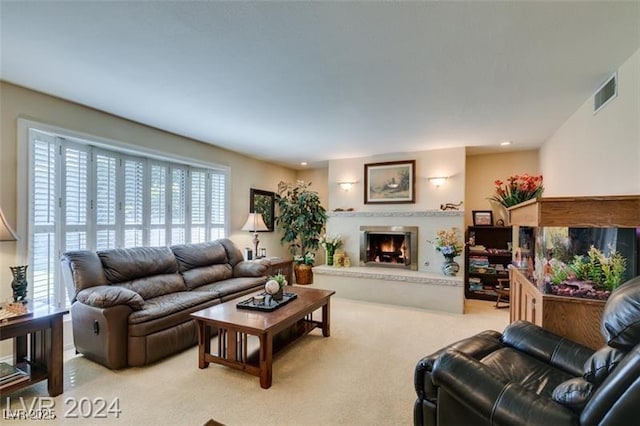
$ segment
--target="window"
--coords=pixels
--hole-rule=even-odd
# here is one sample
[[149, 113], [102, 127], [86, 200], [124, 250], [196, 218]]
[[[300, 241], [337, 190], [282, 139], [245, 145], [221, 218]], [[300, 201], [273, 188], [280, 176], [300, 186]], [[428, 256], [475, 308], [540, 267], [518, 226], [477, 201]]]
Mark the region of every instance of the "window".
[[99, 145], [30, 128], [29, 133], [29, 236], [29, 281], [33, 287], [33, 299], [64, 307], [68, 302], [63, 284], [59, 278], [59, 258], [66, 250], [103, 250], [113, 248], [141, 246], [161, 246], [211, 240], [224, 237], [227, 219], [227, 171], [222, 169], [196, 167], [169, 161], [105, 149]]

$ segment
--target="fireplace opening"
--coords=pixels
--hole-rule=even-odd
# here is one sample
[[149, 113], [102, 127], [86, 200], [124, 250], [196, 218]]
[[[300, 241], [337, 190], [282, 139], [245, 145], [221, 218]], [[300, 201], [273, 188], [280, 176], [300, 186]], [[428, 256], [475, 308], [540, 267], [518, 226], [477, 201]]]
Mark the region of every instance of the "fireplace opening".
[[360, 262], [362, 266], [373, 266], [396, 267], [417, 270], [417, 227], [389, 226], [377, 226], [369, 227], [361, 226], [360, 257]]

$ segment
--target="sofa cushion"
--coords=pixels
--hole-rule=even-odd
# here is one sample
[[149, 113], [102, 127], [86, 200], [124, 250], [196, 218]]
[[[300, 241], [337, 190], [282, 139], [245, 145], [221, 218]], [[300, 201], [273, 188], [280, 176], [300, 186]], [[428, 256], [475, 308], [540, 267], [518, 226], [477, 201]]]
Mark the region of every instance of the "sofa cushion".
[[191, 244], [175, 245], [170, 248], [173, 252], [177, 261], [181, 273], [199, 267], [220, 264], [228, 264], [227, 253], [223, 245], [218, 241], [204, 242], [206, 243]]
[[242, 278], [232, 278], [198, 287], [194, 292], [213, 292], [222, 297], [229, 295], [229, 294], [241, 292], [255, 287], [258, 288], [266, 283], [267, 277], [256, 277], [252, 278], [248, 277]]
[[640, 276], [637, 276], [619, 287], [611, 294], [605, 306], [602, 321], [602, 331], [607, 341], [608, 345], [617, 348], [628, 351], [640, 343]]
[[188, 289], [194, 289], [203, 285], [227, 279], [232, 277], [232, 267], [226, 263], [225, 264], [221, 264], [199, 267], [182, 272], [182, 274], [185, 284]]
[[67, 252], [63, 255], [63, 259], [69, 263], [75, 288], [75, 292], [94, 286], [107, 285], [109, 282], [105, 274], [101, 261], [96, 252], [85, 250], [80, 251], [71, 251]]
[[552, 396], [553, 400], [563, 405], [568, 407], [577, 412], [581, 412], [590, 399], [594, 389], [593, 384], [581, 378], [573, 378], [559, 384], [554, 390]]
[[106, 285], [102, 286], [96, 286], [85, 289], [77, 293], [76, 299], [83, 303], [94, 307], [103, 308], [107, 308], [118, 305], [127, 305], [136, 310], [141, 309], [144, 303], [143, 298], [137, 293], [129, 289], [116, 285]]
[[234, 242], [227, 238], [223, 238], [218, 240], [226, 249], [228, 259], [228, 263], [233, 267], [238, 263], [244, 260], [244, 257], [242, 252], [239, 248]]
[[508, 346], [497, 350], [482, 358], [481, 363], [486, 365], [494, 374], [506, 381], [519, 384], [526, 389], [536, 393], [538, 395], [550, 398], [555, 388], [561, 383], [574, 377], [562, 370]]
[[584, 379], [597, 385], [601, 384], [613, 370], [622, 360], [627, 353], [617, 349], [605, 346], [593, 354], [585, 364], [584, 369], [585, 369], [583, 377]]
[[169, 316], [175, 313], [184, 312], [187, 318], [189, 313], [195, 311], [188, 309], [197, 307], [202, 304], [211, 301], [216, 301], [217, 295], [212, 293], [184, 291], [159, 296], [145, 301], [141, 310], [130, 313], [128, 320], [129, 324], [138, 324]]
[[177, 273], [178, 269], [175, 257], [172, 251], [167, 247], [137, 247], [133, 248], [107, 250], [97, 252], [103, 266], [105, 275], [111, 283], [120, 283], [155, 275]]
[[258, 262], [246, 261], [242, 261], [237, 263], [233, 269], [233, 277], [254, 277], [265, 276], [268, 269], [267, 265]]
[[171, 274], [158, 275], [136, 279], [128, 282], [117, 284], [120, 286], [131, 290], [139, 294], [145, 300], [171, 293], [183, 291], [187, 290], [184, 281], [180, 275], [180, 274], [175, 273]]

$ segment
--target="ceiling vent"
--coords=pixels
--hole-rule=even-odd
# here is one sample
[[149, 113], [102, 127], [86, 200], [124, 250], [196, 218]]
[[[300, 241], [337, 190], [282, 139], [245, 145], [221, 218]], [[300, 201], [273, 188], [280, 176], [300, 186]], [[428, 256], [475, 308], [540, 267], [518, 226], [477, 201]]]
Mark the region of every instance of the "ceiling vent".
[[596, 92], [594, 95], [594, 114], [596, 113], [617, 96], [617, 73], [616, 73], [608, 79]]

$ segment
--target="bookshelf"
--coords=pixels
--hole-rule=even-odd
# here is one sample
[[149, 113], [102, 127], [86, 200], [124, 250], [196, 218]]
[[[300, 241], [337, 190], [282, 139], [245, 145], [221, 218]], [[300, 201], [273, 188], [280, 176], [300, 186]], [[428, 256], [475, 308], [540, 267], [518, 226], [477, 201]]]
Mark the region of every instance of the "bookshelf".
[[511, 245], [512, 239], [512, 228], [508, 226], [472, 226], [467, 228], [465, 252], [465, 297], [474, 299], [491, 300], [495, 301], [497, 297], [496, 287], [500, 278], [509, 279], [508, 267], [512, 259]]

